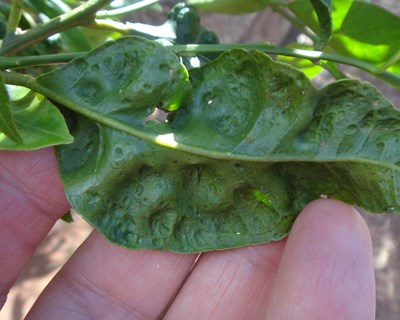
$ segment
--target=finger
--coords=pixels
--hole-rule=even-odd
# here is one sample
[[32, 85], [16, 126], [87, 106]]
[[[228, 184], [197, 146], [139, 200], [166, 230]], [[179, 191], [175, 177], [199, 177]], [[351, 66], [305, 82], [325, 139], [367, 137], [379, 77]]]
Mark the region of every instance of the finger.
[[340, 202], [328, 199], [315, 201], [305, 208], [296, 221], [290, 234], [282, 257], [280, 266], [268, 306], [268, 319], [327, 319], [339, 319], [343, 320], [352, 319], [375, 319], [375, 288], [371, 238], [367, 227], [361, 216], [351, 207]]
[[252, 246], [227, 251], [205, 253], [200, 258], [191, 274], [169, 309], [165, 319], [264, 319], [266, 312], [266, 305], [279, 263], [285, 240], [262, 245]]
[[27, 319], [114, 319], [157, 319], [173, 298], [190, 271], [197, 255], [180, 255], [168, 252], [159, 252], [143, 250], [139, 251], [129, 250], [110, 244], [96, 230], [83, 244], [56, 276], [42, 294], [27, 317]]
[[27, 262], [35, 249], [45, 236], [59, 217], [68, 210], [69, 205], [65, 197], [56, 166], [56, 162], [52, 148], [29, 152], [0, 151], [0, 217], [1, 221], [0, 228], [0, 307], [4, 304], [8, 291]]

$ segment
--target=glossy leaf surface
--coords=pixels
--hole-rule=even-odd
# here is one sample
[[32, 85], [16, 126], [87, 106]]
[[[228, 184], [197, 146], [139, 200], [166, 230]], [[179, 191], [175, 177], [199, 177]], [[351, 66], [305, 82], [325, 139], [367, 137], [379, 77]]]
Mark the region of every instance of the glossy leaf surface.
[[4, 133], [0, 133], [0, 150], [32, 150], [55, 145], [69, 143], [73, 142], [73, 137], [70, 135], [66, 124], [64, 118], [58, 109], [46, 98], [39, 94], [33, 92], [26, 88], [17, 86], [11, 86], [7, 85], [6, 88], [11, 101], [10, 106], [20, 133], [22, 139], [22, 143], [16, 143], [9, 139]]
[[[193, 93], [190, 103], [186, 97], [191, 95], [186, 76], [155, 84], [158, 91], [169, 92], [162, 101], [175, 101], [176, 95], [180, 98], [167, 122], [146, 119], [152, 108], [138, 108], [132, 103], [130, 108], [118, 109], [126, 89], [140, 100], [147, 95], [139, 90], [144, 84], [140, 81], [130, 81], [118, 91], [108, 84], [109, 76], [121, 70], [104, 66], [96, 82], [102, 89], [101, 96], [108, 99], [106, 104], [99, 100], [93, 106], [79, 94], [93, 65], [102, 63], [112, 52], [117, 56], [127, 50], [143, 57], [142, 61], [160, 61], [151, 55], [156, 52], [166, 58], [168, 68], [160, 69], [159, 79], [164, 79], [164, 73], [172, 69], [178, 74], [177, 58], [170, 60], [166, 48], [147, 50], [147, 41], [136, 38], [130, 38], [107, 45], [85, 58], [72, 62], [61, 69], [38, 79], [39, 84], [50, 85], [49, 93], [70, 108], [87, 116], [70, 115], [70, 125], [76, 143], [58, 147], [61, 173], [71, 205], [109, 239], [125, 247], [192, 252], [228, 248], [280, 239], [285, 236], [299, 211], [310, 201], [325, 195], [358, 205], [372, 212], [400, 212], [399, 190], [400, 129], [400, 113], [372, 86], [352, 80], [339, 81], [317, 91], [304, 74], [287, 65], [273, 61], [263, 53], [232, 50], [200, 68], [191, 70], [190, 77]], [[143, 80], [147, 71], [145, 63], [136, 65], [134, 75], [141, 74]], [[71, 71], [82, 65], [87, 66], [74, 78], [68, 77]], [[131, 48], [121, 43], [135, 45], [138, 41], [138, 46]], [[153, 107], [157, 100], [152, 101], [144, 99]], [[84, 113], [87, 107], [93, 113]], [[120, 110], [116, 114], [108, 110]]]

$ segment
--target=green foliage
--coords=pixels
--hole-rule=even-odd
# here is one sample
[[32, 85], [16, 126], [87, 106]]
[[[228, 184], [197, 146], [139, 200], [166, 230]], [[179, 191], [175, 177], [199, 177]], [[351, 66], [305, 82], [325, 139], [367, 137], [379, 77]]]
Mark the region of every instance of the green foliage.
[[316, 13], [319, 23], [319, 41], [317, 44], [316, 49], [319, 50], [323, 49], [328, 43], [331, 37], [332, 29], [331, 7], [332, 8], [331, 0], [310, 0], [311, 3]]
[[[0, 150], [32, 150], [59, 144], [71, 143], [74, 139], [69, 133], [64, 118], [60, 112], [48, 99], [41, 95], [23, 87], [13, 86], [7, 86], [8, 95], [10, 96], [10, 108], [22, 140], [21, 142], [16, 142], [9, 138], [4, 133], [0, 133]], [[5, 106], [2, 102], [1, 106]]]
[[[302, 73], [286, 65], [273, 61], [263, 53], [234, 50], [226, 52], [217, 59], [190, 72], [192, 98], [188, 104], [191, 91], [183, 68], [169, 50], [155, 43], [139, 38], [123, 38], [36, 80], [48, 96], [76, 111], [91, 109], [100, 125], [80, 116], [71, 116], [70, 127], [76, 143], [58, 148], [61, 174], [65, 184], [67, 195], [74, 208], [112, 241], [126, 247], [171, 250], [184, 253], [227, 248], [279, 239], [286, 235], [297, 213], [310, 201], [324, 194], [363, 207], [372, 212], [396, 211], [400, 209], [397, 186], [400, 175], [397, 161], [400, 155], [400, 113], [379, 93], [371, 86], [352, 80], [338, 81], [318, 91]], [[167, 122], [145, 119], [160, 102], [165, 110], [174, 111]], [[127, 125], [140, 134], [135, 138], [123, 132]], [[101, 92], [102, 96], [91, 97], [93, 92]], [[93, 83], [97, 89], [87, 91]], [[143, 61], [152, 61], [152, 68]]]
[[52, 99], [79, 112], [85, 113], [89, 116], [96, 114], [107, 115], [112, 119], [134, 126], [140, 130], [145, 130], [144, 118], [153, 112], [155, 108], [159, 106], [168, 111], [173, 111], [190, 99], [191, 88], [188, 79], [188, 73], [177, 57], [169, 50], [156, 42], [137, 37], [125, 37], [113, 42], [109, 42], [82, 58], [77, 59], [63, 67], [52, 72], [39, 76], [36, 81], [36, 89]]
[[[321, 89], [314, 88], [309, 79], [324, 67], [338, 79], [345, 78], [337, 63], [355, 66], [400, 87], [398, 34], [400, 18], [381, 8], [363, 1], [296, 0], [292, 1], [248, 0], [190, 0], [194, 6], [182, 3], [173, 7], [160, 27], [120, 20], [135, 8], [143, 8], [140, 3], [107, 11], [108, 0], [90, 0], [80, 4], [78, 0], [24, 1], [24, 11], [0, 4], [0, 66], [3, 71], [0, 81], [0, 150], [28, 150], [56, 145], [60, 171], [70, 204], [110, 240], [124, 247], [177, 251], [184, 253], [229, 248], [280, 239], [288, 233], [296, 216], [307, 203], [324, 195], [363, 207], [371, 212], [399, 212], [400, 158], [400, 113], [371, 85], [348, 79], [333, 82]], [[290, 45], [284, 48], [268, 43], [227, 45], [219, 43], [217, 34], [202, 27], [197, 9], [237, 14], [258, 10], [270, 6], [313, 38], [314, 46]], [[277, 55], [278, 59], [298, 67], [275, 61], [264, 53], [254, 49]], [[51, 64], [71, 61], [60, 68]], [[17, 22], [24, 32], [14, 31]], [[306, 75], [297, 69], [309, 68]]]
[[[351, 0], [343, 0], [341, 1], [333, 1], [332, 19], [333, 21], [333, 32], [329, 47], [341, 54], [354, 57], [373, 63], [378, 66], [382, 65], [398, 52], [399, 48], [400, 30], [400, 18], [387, 10], [374, 4], [363, 1]], [[318, 26], [315, 15], [311, 14], [313, 10], [308, 0], [295, 0], [288, 6], [306, 25], [310, 26], [313, 30], [317, 30]], [[398, 61], [390, 70], [398, 74], [400, 73], [400, 64]]]
[[15, 120], [11, 110], [11, 104], [9, 96], [1, 74], [0, 75], [0, 135], [2, 131], [4, 136], [5, 136], [13, 142], [18, 143], [23, 143], [17, 127], [15, 123]]

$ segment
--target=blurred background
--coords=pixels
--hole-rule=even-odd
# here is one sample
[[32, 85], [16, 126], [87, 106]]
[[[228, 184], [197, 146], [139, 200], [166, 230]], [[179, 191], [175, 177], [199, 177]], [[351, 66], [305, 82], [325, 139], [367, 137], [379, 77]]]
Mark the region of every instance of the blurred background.
[[[92, 229], [82, 218], [74, 214], [75, 222], [68, 224], [62, 221], [58, 221], [47, 237], [37, 249], [30, 263], [28, 264], [9, 294], [5, 307], [0, 313], [0, 320], [22, 320], [43, 289], [51, 279], [90, 233]], [[400, 320], [400, 215], [375, 215], [362, 213], [369, 226], [373, 239], [377, 289], [377, 320]], [[266, 10], [257, 13], [239, 16], [232, 16], [220, 14], [202, 14], [202, 23], [207, 29], [215, 31], [223, 43], [254, 42], [266, 40], [278, 44], [283, 44], [292, 42], [302, 35], [285, 20], [267, 8]], [[395, 106], [400, 107], [400, 91], [369, 76], [363, 72], [347, 67], [341, 70], [352, 77], [372, 82], [392, 101]], [[164, 21], [168, 8], [179, 1], [161, 1], [165, 5], [165, 13], [154, 10], [145, 10], [135, 13], [132, 17], [132, 21], [153, 24], [160, 24]], [[372, 2], [385, 7], [400, 16], [400, 0], [372, 0]], [[322, 86], [332, 79], [323, 71], [314, 81], [316, 86]]]

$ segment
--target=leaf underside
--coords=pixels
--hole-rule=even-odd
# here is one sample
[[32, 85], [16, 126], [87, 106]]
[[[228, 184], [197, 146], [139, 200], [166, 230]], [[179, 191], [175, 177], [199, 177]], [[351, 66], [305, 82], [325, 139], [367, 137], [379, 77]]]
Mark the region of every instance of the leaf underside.
[[[124, 38], [37, 80], [40, 84], [68, 107], [78, 110], [89, 108], [106, 119], [117, 121], [147, 133], [141, 139], [74, 113], [69, 117], [70, 129], [75, 138], [74, 144], [58, 147], [59, 165], [68, 198], [74, 208], [110, 240], [125, 247], [167, 250], [184, 253], [230, 248], [280, 239], [286, 235], [298, 213], [307, 203], [324, 195], [355, 204], [372, 212], [399, 212], [400, 113], [372, 86], [353, 80], [339, 81], [317, 91], [302, 73], [287, 65], [273, 61], [263, 53], [232, 50], [200, 68], [189, 71], [191, 90], [183, 67], [168, 49], [138, 38]], [[157, 71], [156, 91], [169, 94], [155, 95], [152, 89], [144, 90], [143, 80], [155, 69], [136, 61], [155, 61], [166, 60], [167, 66]], [[105, 61], [131, 51], [134, 46], [137, 58], [128, 68], [123, 64], [108, 70]], [[95, 105], [79, 94], [70, 94], [84, 89], [87, 82], [81, 79], [91, 79], [91, 84], [102, 88], [100, 98]], [[170, 114], [167, 122], [147, 119], [147, 115], [160, 103], [166, 108], [172, 104], [179, 109]], [[122, 70], [130, 74], [116, 91], [108, 80]], [[120, 96], [137, 96], [138, 105], [132, 98], [130, 108], [126, 105], [121, 110]], [[79, 67], [81, 71], [74, 79], [68, 76]], [[94, 65], [101, 75], [94, 78], [92, 69]]]

